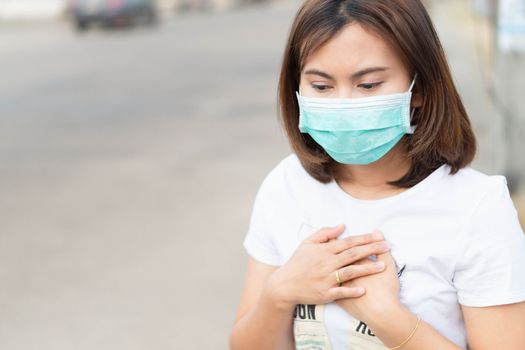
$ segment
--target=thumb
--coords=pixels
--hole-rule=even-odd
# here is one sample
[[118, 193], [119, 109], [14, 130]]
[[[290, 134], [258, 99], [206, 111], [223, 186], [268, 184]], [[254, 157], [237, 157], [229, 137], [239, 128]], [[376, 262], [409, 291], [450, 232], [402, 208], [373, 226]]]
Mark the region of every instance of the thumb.
[[305, 239], [305, 242], [316, 243], [324, 243], [336, 238], [344, 232], [345, 227], [344, 223], [334, 227], [326, 227], [322, 228], [318, 231], [312, 235]]

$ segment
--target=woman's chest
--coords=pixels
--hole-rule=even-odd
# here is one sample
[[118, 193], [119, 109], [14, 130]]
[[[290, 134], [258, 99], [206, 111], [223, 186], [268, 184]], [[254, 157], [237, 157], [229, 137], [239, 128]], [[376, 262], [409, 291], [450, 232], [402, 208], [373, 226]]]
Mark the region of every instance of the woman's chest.
[[[456, 291], [452, 283], [455, 265], [459, 252], [458, 246], [461, 226], [459, 220], [448, 220], [431, 215], [386, 215], [376, 215], [369, 213], [365, 216], [350, 215], [342, 219], [332, 217], [328, 225], [312, 217], [304, 218], [297, 225], [297, 239], [282, 253], [287, 255], [292, 253], [302, 240], [322, 227], [338, 224], [337, 220], [344, 220], [347, 229], [341, 237], [363, 234], [378, 228], [392, 247], [390, 253], [396, 262], [400, 287], [399, 296], [400, 302], [444, 334], [449, 334], [457, 340], [464, 337], [460, 308], [457, 299]], [[294, 319], [294, 333], [296, 337], [296, 344], [303, 344], [296, 349], [386, 349], [382, 343], [364, 323], [354, 318], [335, 303], [324, 305], [311, 305], [299, 306]], [[316, 344], [325, 344], [320, 347], [309, 347]]]
[[351, 236], [366, 234], [377, 230], [381, 231], [391, 247], [391, 253], [399, 269], [405, 267], [399, 279], [409, 279], [413, 275], [417, 275], [423, 272], [450, 282], [453, 276], [455, 263], [458, 257], [462, 226], [462, 217], [453, 215], [443, 216], [430, 211], [384, 210], [343, 210], [336, 208], [327, 208], [326, 210], [313, 213], [299, 212], [289, 216], [279, 223], [274, 241], [283, 265], [290, 258], [302, 241], [324, 227], [331, 227], [341, 224], [345, 224], [345, 230], [339, 239]]

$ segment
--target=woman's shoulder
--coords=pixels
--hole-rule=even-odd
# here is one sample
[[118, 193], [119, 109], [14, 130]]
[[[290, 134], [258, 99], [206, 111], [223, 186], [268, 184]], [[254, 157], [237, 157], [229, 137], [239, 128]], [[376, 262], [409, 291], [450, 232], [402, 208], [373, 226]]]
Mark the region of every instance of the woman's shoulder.
[[301, 177], [307, 174], [300, 161], [298, 157], [295, 153], [291, 153], [279, 161], [277, 165], [272, 169], [272, 172], [280, 172], [289, 176]]
[[302, 165], [299, 159], [295, 153], [291, 153], [282, 159], [267, 173], [260, 186], [258, 191], [258, 195], [272, 201], [274, 203], [280, 202], [284, 205], [298, 202], [305, 193], [312, 193], [316, 192], [324, 185], [316, 180], [308, 174]]
[[[459, 171], [455, 174], [451, 175], [458, 181], [468, 182], [472, 182], [478, 184], [484, 184], [497, 183], [502, 181], [506, 181], [505, 176], [501, 175], [491, 175], [484, 172], [476, 169], [470, 165], [457, 170]], [[450, 172], [450, 166], [446, 166], [449, 172]]]
[[299, 159], [295, 153], [291, 153], [279, 161], [269, 172], [262, 183], [268, 187], [279, 187], [282, 189], [283, 187], [292, 188], [296, 187], [299, 184], [303, 185], [307, 183], [315, 184], [317, 181], [308, 174], [302, 165]]
[[505, 192], [508, 192], [507, 181], [504, 175], [490, 175], [485, 173], [470, 166], [464, 167], [454, 174], [450, 174], [450, 166], [445, 166], [448, 174], [444, 179], [449, 190], [458, 195], [463, 196], [472, 200], [478, 201], [488, 197], [498, 196]]
[[481, 222], [496, 221], [504, 217], [512, 217], [516, 216], [516, 210], [510, 195], [505, 176], [499, 175], [490, 175], [470, 167], [466, 167], [453, 174], [447, 174], [438, 190], [442, 192], [437, 195], [451, 210], [456, 210], [468, 220]]
[[525, 237], [521, 228], [517, 212], [510, 196], [504, 176], [491, 176], [467, 167], [457, 173], [457, 180], [471, 192], [474, 200], [468, 214], [464, 218], [465, 225], [460, 227], [462, 240], [457, 241], [457, 257], [453, 279], [457, 292], [459, 303], [466, 306], [479, 307], [513, 303], [525, 300], [525, 279], [522, 274], [512, 273], [517, 269], [525, 264]]

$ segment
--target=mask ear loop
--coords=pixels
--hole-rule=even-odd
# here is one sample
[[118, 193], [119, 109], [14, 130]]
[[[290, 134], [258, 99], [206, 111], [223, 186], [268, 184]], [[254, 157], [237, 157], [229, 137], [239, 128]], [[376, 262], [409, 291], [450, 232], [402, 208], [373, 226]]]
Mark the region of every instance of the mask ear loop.
[[[409, 92], [412, 92], [412, 90], [415, 84], [417, 76], [417, 73], [416, 73], [412, 82], [409, 89]], [[412, 134], [415, 132], [416, 126], [409, 125], [410, 131], [408, 132]], [[415, 108], [411, 108], [410, 119], [410, 121], [412, 121], [414, 113], [415, 113]]]
[[409, 92], [411, 92], [413, 87], [415, 84], [417, 76], [417, 73], [415, 73], [415, 75], [409, 89]]

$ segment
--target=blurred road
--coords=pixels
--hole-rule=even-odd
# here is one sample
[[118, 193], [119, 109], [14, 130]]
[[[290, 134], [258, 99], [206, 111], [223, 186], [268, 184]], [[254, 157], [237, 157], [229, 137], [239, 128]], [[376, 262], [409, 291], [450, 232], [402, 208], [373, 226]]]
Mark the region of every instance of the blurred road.
[[[0, 207], [0, 349], [15, 350], [225, 349], [238, 300], [245, 260], [242, 244], [257, 187], [270, 169], [289, 152], [276, 118], [276, 84], [282, 49], [297, 3], [291, 3], [252, 7], [227, 13], [183, 15], [165, 22], [157, 30], [141, 29], [111, 32], [94, 31], [78, 37], [63, 24], [13, 25], [0, 27]], [[484, 102], [478, 70], [466, 37], [459, 35], [446, 8], [438, 6], [433, 10], [462, 92], [478, 131], [482, 151], [475, 167], [490, 173], [501, 173], [502, 122], [490, 104]]]
[[232, 13], [191, 15], [174, 19], [155, 29], [107, 32], [95, 31], [79, 37], [61, 25], [9, 26], [0, 33], [0, 66], [3, 72], [0, 87], [0, 285], [0, 350], [85, 349], [225, 349], [239, 296], [244, 257], [241, 244], [257, 186], [274, 163], [288, 153], [276, 120], [275, 89], [278, 67], [291, 12], [287, 7], [256, 7]]

